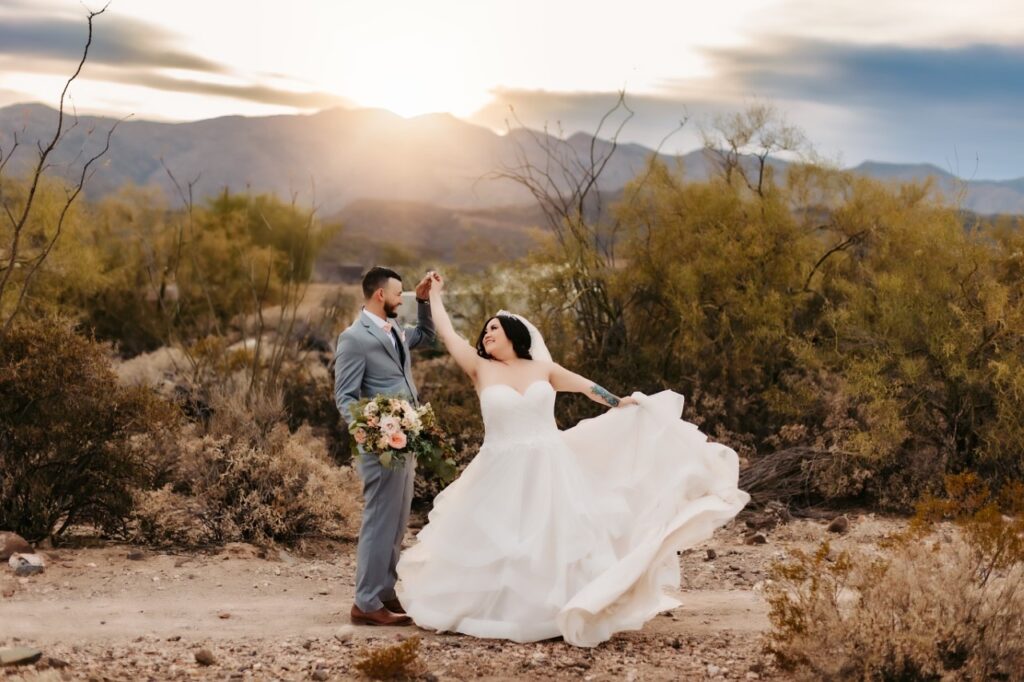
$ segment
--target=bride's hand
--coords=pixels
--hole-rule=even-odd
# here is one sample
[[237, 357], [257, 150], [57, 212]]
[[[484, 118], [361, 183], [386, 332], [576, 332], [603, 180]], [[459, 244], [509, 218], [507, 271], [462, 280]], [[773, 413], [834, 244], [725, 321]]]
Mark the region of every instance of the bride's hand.
[[436, 272], [431, 273], [432, 276], [431, 291], [436, 291], [440, 294], [444, 288], [444, 278], [440, 274]]
[[639, 405], [638, 401], [632, 397], [624, 397], [619, 400], [617, 407], [621, 408], [629, 405]]

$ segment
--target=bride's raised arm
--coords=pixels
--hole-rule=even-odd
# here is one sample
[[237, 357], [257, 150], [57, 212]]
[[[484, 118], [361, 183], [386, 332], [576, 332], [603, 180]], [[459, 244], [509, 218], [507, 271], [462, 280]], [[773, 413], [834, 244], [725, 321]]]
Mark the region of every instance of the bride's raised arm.
[[436, 332], [450, 354], [463, 371], [476, 383], [477, 369], [481, 360], [475, 348], [465, 339], [456, 332], [449, 316], [444, 306], [443, 293], [444, 279], [438, 274], [434, 272], [429, 295], [433, 320]]
[[608, 407], [621, 407], [638, 403], [633, 397], [620, 398], [598, 384], [553, 362], [550, 374], [550, 382], [555, 389], [560, 392], [574, 392], [583, 394], [592, 400]]

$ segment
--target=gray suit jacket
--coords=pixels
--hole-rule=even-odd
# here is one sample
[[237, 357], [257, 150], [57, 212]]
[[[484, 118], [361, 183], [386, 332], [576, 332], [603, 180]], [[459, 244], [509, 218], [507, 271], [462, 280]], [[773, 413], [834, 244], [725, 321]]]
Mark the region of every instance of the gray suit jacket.
[[[429, 304], [418, 303], [418, 317], [416, 327], [405, 332], [405, 363], [403, 368], [398, 350], [385, 332], [361, 312], [351, 326], [340, 334], [335, 352], [335, 401], [341, 415], [348, 422], [351, 418], [349, 407], [363, 398], [384, 394], [403, 395], [415, 401], [419, 397], [411, 372], [411, 355], [409, 351], [422, 343], [433, 341], [435, 334]], [[392, 323], [398, 331], [402, 329], [393, 318]]]

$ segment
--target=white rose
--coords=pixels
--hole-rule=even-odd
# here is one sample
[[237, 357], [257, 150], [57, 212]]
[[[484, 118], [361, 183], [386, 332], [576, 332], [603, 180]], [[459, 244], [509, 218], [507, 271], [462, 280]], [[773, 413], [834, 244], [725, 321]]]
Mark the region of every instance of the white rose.
[[397, 417], [391, 416], [387, 416], [380, 419], [380, 426], [381, 432], [387, 436], [400, 430], [401, 426], [400, 421]]

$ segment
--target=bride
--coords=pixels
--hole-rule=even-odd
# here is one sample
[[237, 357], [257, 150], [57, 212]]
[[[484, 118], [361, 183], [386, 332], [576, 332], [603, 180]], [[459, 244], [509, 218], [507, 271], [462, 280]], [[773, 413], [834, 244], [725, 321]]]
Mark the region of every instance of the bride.
[[[442, 302], [443, 279], [435, 273], [429, 298], [437, 333], [458, 365], [469, 375], [478, 391], [485, 429], [484, 445], [460, 477], [438, 496], [415, 545], [403, 553], [397, 566], [399, 602], [419, 627], [524, 642], [559, 637], [577, 646], [595, 646], [619, 631], [640, 629], [656, 613], [680, 605], [665, 589], [679, 587], [680, 571], [676, 551], [704, 540], [745, 506], [750, 497], [738, 489], [738, 457], [732, 449], [711, 442], [693, 425], [680, 420], [683, 397], [671, 391], [622, 398], [553, 362], [537, 329], [523, 318], [503, 311], [487, 321], [474, 348], [456, 333]], [[558, 391], [579, 393], [614, 410], [559, 432], [554, 419], [555, 396]]]

